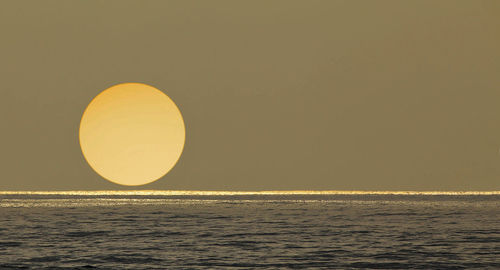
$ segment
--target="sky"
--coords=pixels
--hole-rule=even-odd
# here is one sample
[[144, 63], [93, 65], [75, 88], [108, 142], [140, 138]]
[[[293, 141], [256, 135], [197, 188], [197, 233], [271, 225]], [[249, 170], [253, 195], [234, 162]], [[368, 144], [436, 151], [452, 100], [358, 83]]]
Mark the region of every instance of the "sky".
[[[224, 190], [471, 190], [475, 191], [500, 190], [500, 1], [423, 0], [332, 1], [260, 1], [62, 1], [27, 1], [5, 0], [0, 11], [0, 119], [2, 126], [0, 134], [0, 190], [98, 190], [123, 189]], [[157, 182], [139, 187], [123, 187], [104, 180], [84, 160], [78, 141], [78, 129], [84, 109], [96, 95], [110, 86], [125, 82], [146, 83], [164, 91], [179, 107], [186, 125], [186, 142], [183, 154], [175, 168]]]

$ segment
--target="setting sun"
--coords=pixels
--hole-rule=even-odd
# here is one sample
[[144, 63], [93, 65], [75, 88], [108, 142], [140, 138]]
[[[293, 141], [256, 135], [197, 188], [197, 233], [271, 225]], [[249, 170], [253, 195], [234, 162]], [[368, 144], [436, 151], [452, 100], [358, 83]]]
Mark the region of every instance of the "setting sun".
[[84, 113], [80, 125], [79, 136], [81, 148], [86, 160], [95, 171], [106, 179], [117, 184], [134, 186], [146, 184], [155, 181], [163, 176], [174, 167], [182, 152], [185, 140], [185, 128], [182, 116], [178, 108], [170, 98], [158, 89], [148, 85], [137, 83], [124, 83], [109, 88], [102, 92], [91, 101]]

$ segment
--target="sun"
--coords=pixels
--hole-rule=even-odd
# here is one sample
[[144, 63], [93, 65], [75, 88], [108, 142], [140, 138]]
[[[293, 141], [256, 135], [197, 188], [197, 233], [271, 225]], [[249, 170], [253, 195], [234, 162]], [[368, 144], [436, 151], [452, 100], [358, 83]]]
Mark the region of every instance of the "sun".
[[134, 186], [150, 183], [162, 177], [174, 167], [182, 153], [185, 141], [185, 127], [183, 118], [180, 111], [174, 102], [163, 92], [149, 85], [138, 83], [123, 83], [111, 87], [103, 91], [92, 100], [84, 112], [81, 121], [79, 131], [79, 138], [81, 149], [86, 160], [93, 169], [104, 178], [112, 182], [123, 185]]

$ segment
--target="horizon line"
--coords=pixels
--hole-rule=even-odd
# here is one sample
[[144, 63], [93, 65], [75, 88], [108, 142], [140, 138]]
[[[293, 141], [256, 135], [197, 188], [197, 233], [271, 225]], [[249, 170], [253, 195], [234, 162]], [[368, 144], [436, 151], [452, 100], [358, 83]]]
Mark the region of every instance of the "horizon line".
[[80, 195], [84, 196], [103, 195], [124, 195], [155, 196], [227, 196], [250, 195], [500, 195], [500, 191], [359, 191], [353, 190], [349, 191], [343, 190], [278, 190], [256, 191], [213, 191], [191, 190], [79, 190], [57, 191], [44, 190], [42, 191], [0, 191], [0, 195]]

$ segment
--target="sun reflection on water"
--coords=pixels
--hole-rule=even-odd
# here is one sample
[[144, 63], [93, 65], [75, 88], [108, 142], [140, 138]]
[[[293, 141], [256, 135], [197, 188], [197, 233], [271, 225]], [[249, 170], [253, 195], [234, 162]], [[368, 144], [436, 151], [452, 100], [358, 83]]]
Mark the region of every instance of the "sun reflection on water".
[[337, 191], [333, 190], [327, 191], [310, 191], [304, 190], [282, 191], [200, 191], [178, 190], [130, 190], [126, 191], [122, 190], [99, 190], [95, 191], [0, 191], [0, 195], [62, 195], [101, 196], [108, 196], [112, 195], [125, 196], [129, 195], [140, 196], [223, 196], [246, 195], [455, 195], [500, 195], [500, 191]]

